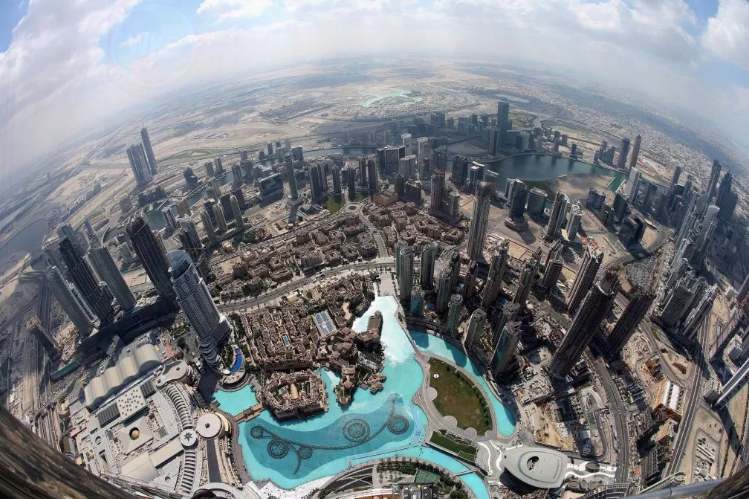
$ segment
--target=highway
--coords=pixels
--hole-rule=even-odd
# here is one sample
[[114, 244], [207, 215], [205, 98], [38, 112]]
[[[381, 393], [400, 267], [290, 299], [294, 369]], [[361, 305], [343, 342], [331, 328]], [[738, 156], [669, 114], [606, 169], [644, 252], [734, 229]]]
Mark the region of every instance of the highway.
[[607, 399], [610, 405], [609, 409], [616, 423], [617, 431], [617, 439], [619, 443], [617, 457], [617, 471], [616, 482], [623, 483], [629, 481], [630, 449], [631, 444], [628, 423], [628, 412], [625, 403], [621, 398], [620, 394], [609, 373], [608, 368], [602, 359], [589, 359], [595, 370], [603, 386], [606, 393]]
[[[703, 379], [703, 374], [707, 367], [706, 356], [707, 352], [703, 350], [702, 354], [694, 357], [699, 357], [691, 383], [686, 388], [687, 392], [686, 403], [682, 404], [684, 414], [678, 428], [677, 436], [674, 445], [672, 459], [665, 471], [665, 475], [669, 475], [674, 473], [679, 470], [683, 458], [686, 451], [686, 447], [691, 431], [696, 411], [698, 407], [698, 401], [702, 392], [701, 387]], [[699, 347], [703, 347], [708, 336], [709, 322], [709, 317], [708, 315], [699, 331], [698, 343]]]

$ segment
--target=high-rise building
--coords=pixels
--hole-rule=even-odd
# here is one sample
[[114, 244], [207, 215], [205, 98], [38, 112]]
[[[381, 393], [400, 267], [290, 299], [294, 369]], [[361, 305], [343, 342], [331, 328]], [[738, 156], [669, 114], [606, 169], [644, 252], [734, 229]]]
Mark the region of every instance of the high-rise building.
[[227, 230], [227, 224], [223, 208], [220, 204], [214, 204], [212, 209], [218, 230], [221, 233], [225, 233]]
[[202, 209], [200, 213], [200, 217], [203, 224], [204, 230], [208, 239], [210, 245], [215, 245], [218, 243], [218, 238], [212, 223], [209, 215], [206, 209]]
[[340, 202], [342, 199], [342, 187], [341, 170], [341, 166], [335, 164], [332, 170], [333, 186], [333, 191], [336, 202]]
[[621, 148], [618, 159], [617, 167], [620, 169], [626, 169], [627, 164], [626, 162], [630, 147], [630, 140], [627, 138], [623, 138], [621, 142]]
[[685, 320], [681, 329], [680, 334], [685, 340], [695, 340], [698, 331], [705, 319], [711, 312], [713, 304], [718, 292], [715, 284], [705, 292], [699, 300], [692, 308]]
[[170, 273], [177, 301], [197, 335], [202, 356], [208, 366], [216, 372], [220, 372], [221, 366], [220, 349], [231, 333], [231, 328], [226, 318], [218, 310], [203, 279], [199, 275], [187, 253], [180, 250], [176, 250], [169, 253]]
[[454, 338], [457, 334], [457, 330], [459, 323], [460, 314], [462, 309], [463, 299], [461, 295], [457, 294], [453, 294], [450, 298], [448, 308], [448, 317], [446, 327], [450, 335]]
[[290, 195], [292, 201], [296, 201], [299, 197], [296, 179], [295, 170], [293, 166], [293, 159], [292, 154], [287, 153], [284, 158], [285, 162], [286, 173], [289, 185]]
[[466, 350], [469, 351], [482, 336], [487, 316], [486, 312], [480, 308], [477, 308], [472, 314], [470, 318], [468, 328], [464, 345]]
[[525, 219], [524, 215], [527, 195], [528, 191], [525, 183], [519, 180], [515, 180], [512, 185], [511, 189], [511, 197], [509, 198], [510, 206], [509, 212], [510, 219], [516, 222], [521, 222]]
[[373, 196], [379, 192], [379, 182], [378, 178], [377, 165], [376, 161], [372, 157], [368, 157], [367, 161], [368, 179], [368, 189], [370, 196]]
[[588, 292], [579, 310], [575, 315], [569, 328], [562, 340], [550, 363], [549, 368], [550, 373], [559, 378], [565, 377], [580, 359], [584, 350], [595, 335], [601, 324], [610, 311], [617, 293], [619, 284], [618, 277], [618, 271], [609, 270]]
[[175, 297], [175, 292], [169, 276], [169, 264], [164, 246], [158, 234], [154, 232], [142, 217], [136, 217], [126, 228], [134, 249], [148, 276], [160, 296], [168, 300], [173, 301]]
[[224, 170], [221, 157], [215, 157], [214, 160], [214, 167], [215, 173], [216, 175], [220, 175], [225, 172], [224, 171]]
[[583, 214], [582, 209], [579, 204], [572, 204], [570, 208], [569, 221], [567, 225], [567, 237], [569, 241], [575, 241], [577, 236], [581, 229], [582, 225], [582, 218]]
[[498, 101], [497, 121], [498, 133], [498, 142], [497, 149], [502, 148], [505, 144], [507, 132], [510, 128], [509, 117], [509, 103], [504, 101]]
[[190, 243], [190, 247], [198, 250], [202, 250], [202, 243], [200, 238], [198, 234], [196, 226], [192, 219], [188, 217], [181, 217], [177, 218], [177, 222], [180, 228], [185, 231], [189, 238]]
[[524, 306], [529, 296], [538, 267], [538, 261], [534, 256], [525, 262], [516, 292], [513, 299], [513, 303], [519, 304], [521, 307]]
[[412, 290], [414, 260], [413, 247], [400, 240], [396, 245], [396, 272], [399, 288], [399, 297], [402, 302], [410, 299]]
[[311, 197], [314, 203], [324, 198], [326, 193], [326, 176], [324, 166], [325, 164], [318, 162], [308, 164], [307, 171], [310, 185]]
[[629, 340], [630, 338], [649, 311], [652, 304], [656, 296], [652, 290], [638, 290], [630, 300], [611, 332], [606, 339], [611, 352], [619, 352]]
[[502, 284], [507, 266], [507, 262], [509, 254], [509, 242], [506, 238], [501, 238], [496, 247], [493, 249], [486, 281], [484, 286], [481, 306], [486, 309], [494, 304], [498, 298], [502, 288]]
[[641, 178], [641, 173], [638, 168], [633, 168], [630, 172], [627, 185], [627, 200], [630, 204], [634, 204], [637, 197], [638, 188]]
[[437, 283], [437, 294], [436, 309], [438, 313], [444, 313], [447, 308], [451, 294], [450, 283], [450, 273], [448, 269], [443, 269], [440, 273]]
[[574, 313], [581, 302], [592, 286], [603, 259], [603, 253], [598, 249], [591, 246], [586, 246], [582, 264], [580, 269], [570, 291], [567, 306], [570, 313]]
[[368, 188], [367, 173], [368, 172], [367, 165], [367, 160], [366, 156], [359, 157], [359, 182], [360, 188], [363, 194], [368, 192]]
[[237, 230], [241, 231], [245, 229], [244, 221], [237, 197], [235, 195], [231, 195], [230, 200], [235, 222], [235, 226]]
[[563, 268], [563, 261], [558, 259], [557, 259], [546, 262], [546, 268], [541, 283], [541, 287], [546, 293], [551, 292], [555, 289], [560, 275]]
[[243, 184], [243, 180], [244, 182], [242, 171], [239, 163], [234, 163], [231, 168], [232, 172], [232, 184], [234, 189], [240, 188]]
[[144, 149], [142, 144], [138, 143], [128, 147], [127, 152], [129, 162], [138, 186], [141, 187], [148, 185], [152, 179], [152, 175]]
[[475, 197], [473, 215], [468, 236], [467, 253], [470, 259], [475, 260], [481, 259], [483, 255], [483, 251], [489, 220], [489, 214], [491, 203], [491, 190], [489, 184], [483, 181], [478, 184]]
[[89, 252], [88, 257], [97, 274], [107, 285], [117, 301], [124, 311], [130, 311], [135, 307], [136, 303], [135, 297], [129, 288], [118, 268], [107, 247], [98, 243], [95, 239]]
[[157, 166], [155, 157], [149, 136], [147, 129], [143, 127], [140, 132], [141, 137], [144, 151], [146, 156], [151, 174], [154, 175], [157, 173]]
[[78, 252], [68, 238], [65, 238], [60, 241], [60, 252], [63, 260], [67, 267], [69, 276], [85, 301], [103, 324], [110, 324], [114, 319], [114, 310], [111, 303], [110, 297], [100, 285], [88, 263], [84, 259]]
[[641, 145], [642, 137], [638, 134], [635, 139], [633, 147], [632, 154], [630, 158], [630, 163], [629, 167], [631, 169], [636, 167], [639, 156]]
[[492, 372], [495, 378], [506, 371], [516, 351], [522, 331], [522, 323], [513, 321], [509, 321], [504, 324], [499, 333], [491, 365]]
[[79, 332], [80, 336], [84, 338], [90, 334], [93, 328], [93, 324], [91, 319], [81, 304], [75, 297], [72, 292], [69, 285], [64, 279], [57, 266], [49, 266], [44, 273], [49, 283], [50, 291]]
[[448, 266], [450, 274], [450, 289], [453, 290], [455, 289], [458, 283], [460, 272], [461, 265], [461, 261], [460, 254], [455, 250], [452, 255]]
[[478, 269], [478, 266], [475, 260], [470, 260], [468, 264], [466, 274], [464, 280], [464, 284], [462, 289], [462, 293], [466, 301], [472, 298], [475, 291], [476, 285], [476, 277]]
[[713, 405], [719, 408], [725, 406], [738, 392], [746, 383], [749, 378], [749, 358], [747, 358], [738, 370], [724, 385], [720, 395]]
[[451, 178], [453, 182], [458, 185], [464, 185], [468, 179], [469, 169], [472, 162], [465, 156], [458, 155], [460, 156], [455, 156], [452, 160], [452, 165]]
[[555, 194], [555, 199], [547, 226], [545, 232], [545, 238], [548, 240], [556, 240], [561, 234], [562, 225], [564, 224], [568, 206], [569, 206], [569, 200], [568, 196], [560, 191]]
[[421, 288], [425, 290], [433, 289], [434, 285], [434, 274], [436, 258], [439, 247], [434, 243], [427, 243], [422, 248], [420, 260], [420, 278]]
[[673, 287], [669, 288], [660, 305], [660, 311], [657, 317], [664, 326], [668, 328], [675, 328], [688, 313], [691, 306], [702, 293], [706, 286], [704, 278], [697, 278], [692, 270], [687, 272], [678, 279]]
[[716, 195], [716, 191], [722, 167], [718, 160], [714, 160], [712, 167], [708, 185], [706, 191], [708, 194], [708, 201], [712, 200], [712, 198]]

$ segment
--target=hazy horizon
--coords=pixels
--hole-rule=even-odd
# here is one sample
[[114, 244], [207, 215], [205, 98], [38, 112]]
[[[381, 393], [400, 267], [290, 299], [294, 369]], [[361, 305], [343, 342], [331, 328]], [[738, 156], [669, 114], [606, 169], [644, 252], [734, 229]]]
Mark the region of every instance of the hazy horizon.
[[749, 137], [739, 132], [749, 127], [749, 25], [749, 2], [742, 0], [707, 2], [675, 0], [610, 0], [594, 2], [579, 0], [553, 0], [541, 3], [528, 0], [195, 0], [182, 2], [151, 0], [97, 0], [89, 2], [34, 0], [6, 5], [0, 32], [0, 103], [0, 137], [4, 174], [59, 150], [63, 143], [140, 104], [157, 99], [171, 99], [181, 91], [268, 66], [311, 63], [326, 58], [382, 57], [400, 59], [438, 53], [445, 62], [474, 53], [474, 58], [563, 74], [571, 84], [607, 85], [607, 92], [629, 91], [633, 95], [640, 94], [669, 109], [681, 109], [716, 126], [728, 142], [739, 143], [745, 155], [749, 147]]

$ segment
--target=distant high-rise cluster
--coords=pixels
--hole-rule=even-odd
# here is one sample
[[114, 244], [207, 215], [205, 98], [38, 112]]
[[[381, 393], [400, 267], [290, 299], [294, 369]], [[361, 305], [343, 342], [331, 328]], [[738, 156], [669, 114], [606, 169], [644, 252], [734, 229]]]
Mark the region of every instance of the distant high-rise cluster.
[[144, 126], [140, 132], [142, 140], [141, 143], [131, 145], [127, 149], [127, 153], [130, 164], [132, 170], [138, 186], [142, 187], [149, 184], [157, 171], [156, 160], [147, 130]]

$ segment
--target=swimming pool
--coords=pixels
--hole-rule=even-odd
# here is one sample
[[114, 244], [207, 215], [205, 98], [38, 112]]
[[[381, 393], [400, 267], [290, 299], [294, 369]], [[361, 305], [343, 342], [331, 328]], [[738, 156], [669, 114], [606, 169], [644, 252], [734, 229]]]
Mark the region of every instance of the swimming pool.
[[[357, 390], [351, 405], [345, 408], [337, 404], [333, 389], [339, 380], [336, 374], [326, 370], [320, 371], [326, 384], [329, 407], [327, 412], [306, 420], [276, 421], [267, 410], [254, 419], [240, 424], [239, 442], [246, 466], [254, 481], [271, 480], [282, 488], [291, 489], [310, 481], [340, 473], [352, 465], [378, 458], [397, 456], [421, 458], [435, 463], [455, 473], [467, 471], [466, 467], [454, 458], [433, 449], [421, 446], [424, 440], [424, 429], [427, 419], [422, 410], [410, 402], [423, 381], [423, 372], [414, 358], [414, 349], [407, 335], [396, 319], [397, 303], [393, 297], [378, 297], [365, 314], [354, 322], [354, 329], [360, 332], [366, 330], [368, 318], [378, 310], [383, 314], [382, 342], [385, 350], [385, 364], [383, 372], [387, 377], [383, 390], [374, 395], [364, 390]], [[248, 407], [247, 402], [232, 405], [234, 395], [246, 400], [248, 395], [244, 388], [238, 392], [217, 392], [216, 397], [226, 411], [235, 414]], [[482, 478], [472, 473], [460, 477], [474, 492], [478, 499], [490, 499]], [[508, 431], [508, 425], [514, 430], [512, 419], [503, 420], [504, 410], [496, 412], [502, 434]]]

